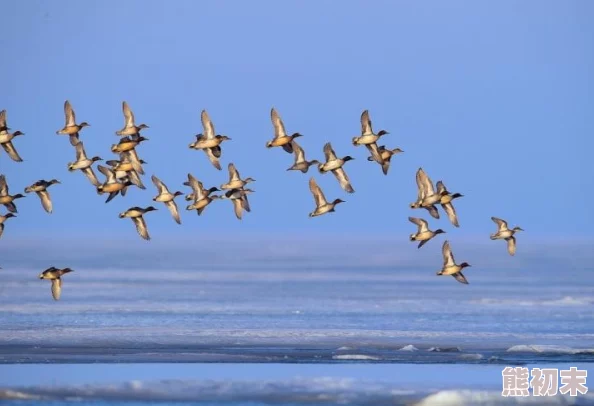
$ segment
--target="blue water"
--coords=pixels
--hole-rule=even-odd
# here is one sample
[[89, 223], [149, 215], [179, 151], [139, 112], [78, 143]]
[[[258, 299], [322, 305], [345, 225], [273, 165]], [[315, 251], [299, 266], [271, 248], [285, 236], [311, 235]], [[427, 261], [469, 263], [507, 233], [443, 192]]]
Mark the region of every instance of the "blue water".
[[[19, 392], [0, 392], [14, 404], [60, 404], [77, 400], [77, 404], [113, 404], [123, 401], [146, 402], [199, 401], [203, 404], [408, 404], [422, 400], [440, 403], [446, 396], [456, 404], [482, 404], [483, 399], [512, 401], [501, 397], [501, 370], [508, 365], [515, 366], [567, 368], [575, 365], [592, 372], [594, 363], [594, 296], [592, 292], [594, 273], [590, 270], [570, 270], [571, 276], [547, 267], [537, 272], [524, 269], [489, 270], [469, 269], [466, 274], [472, 285], [466, 286], [428, 272], [385, 268], [356, 269], [276, 268], [263, 266], [258, 270], [251, 267], [221, 268], [166, 271], [130, 269], [80, 269], [64, 277], [62, 300], [53, 302], [48, 282], [36, 279], [37, 270], [2, 271], [3, 282], [0, 288], [0, 389]], [[592, 404], [589, 396], [579, 396], [561, 404]], [[13, 400], [22, 395], [37, 396], [34, 400]], [[361, 373], [349, 367], [372, 367]]]

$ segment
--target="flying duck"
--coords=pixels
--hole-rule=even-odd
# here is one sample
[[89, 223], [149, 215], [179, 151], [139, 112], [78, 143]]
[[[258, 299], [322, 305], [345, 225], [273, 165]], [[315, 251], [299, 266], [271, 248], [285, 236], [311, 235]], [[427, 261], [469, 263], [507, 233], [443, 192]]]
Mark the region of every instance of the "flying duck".
[[111, 151], [115, 153], [120, 153], [129, 151], [134, 150], [136, 146], [137, 146], [142, 142], [149, 139], [142, 136], [140, 136], [133, 140], [128, 137], [123, 137], [118, 144], [112, 144]]
[[[135, 169], [129, 155], [125, 153], [121, 153], [121, 160], [110, 160], [105, 162], [111, 166], [115, 173], [117, 179], [130, 180], [131, 183], [135, 185], [141, 189], [146, 189], [138, 173]], [[142, 159], [139, 163], [145, 163]]]
[[112, 169], [105, 167], [101, 165], [97, 165], [99, 170], [106, 178], [106, 181], [98, 186], [97, 187], [98, 194], [109, 193], [109, 195], [105, 203], [109, 202], [120, 193], [125, 196], [128, 187], [132, 185], [132, 183], [129, 179], [123, 182], [118, 182], [115, 173]]
[[455, 227], [459, 227], [459, 223], [455, 209], [451, 201], [464, 195], [457, 193], [451, 194], [447, 189], [442, 181], [437, 181], [437, 194], [440, 195], [440, 202], [441, 206], [446, 213], [450, 221]]
[[313, 195], [316, 206], [315, 210], [309, 213], [309, 217], [314, 217], [322, 215], [330, 212], [334, 212], [336, 204], [346, 202], [340, 199], [336, 199], [331, 203], [327, 201], [321, 189], [317, 184], [314, 178], [312, 177], [309, 182], [310, 191]]
[[230, 200], [233, 204], [236, 217], [240, 220], [242, 219], [242, 214], [243, 210], [249, 212], [251, 211], [247, 197], [248, 193], [253, 193], [253, 190], [249, 189], [233, 189], [228, 191], [223, 195], [219, 197], [222, 199], [226, 199]]
[[444, 260], [444, 264], [442, 269], [436, 273], [439, 275], [451, 275], [459, 282], [465, 284], [469, 284], [462, 272], [462, 269], [470, 266], [468, 263], [464, 262], [459, 265], [455, 264], [455, 260], [448, 241], [446, 240], [443, 245], [442, 249], [442, 253]]
[[224, 190], [237, 189], [242, 188], [248, 183], [256, 181], [253, 178], [249, 177], [243, 180], [242, 180], [238, 171], [235, 167], [233, 163], [228, 163], [229, 178], [229, 182], [220, 186], [221, 189]]
[[49, 180], [51, 181], [40, 180], [29, 186], [24, 189], [25, 193], [29, 193], [34, 192], [38, 195], [41, 201], [42, 205], [46, 212], [52, 213], [52, 202], [47, 188], [55, 184], [60, 184], [61, 182], [55, 179]]
[[75, 145], [76, 153], [76, 161], [74, 162], [68, 163], [68, 170], [71, 171], [77, 170], [81, 170], [85, 176], [89, 179], [93, 186], [98, 187], [100, 183], [95, 174], [92, 167], [92, 164], [97, 161], [101, 161], [103, 159], [97, 156], [90, 159], [88, 159], [84, 149], [83, 141], [79, 143]]
[[125, 211], [119, 214], [119, 218], [131, 218], [136, 227], [137, 232], [142, 238], [146, 240], [150, 240], [150, 238], [145, 220], [144, 219], [143, 215], [148, 212], [158, 210], [154, 207], [150, 206], [145, 208], [136, 207], [132, 207]]
[[64, 104], [65, 124], [64, 128], [55, 132], [59, 135], [69, 135], [71, 145], [75, 146], [79, 141], [79, 132], [83, 127], [91, 126], [87, 122], [83, 122], [77, 125], [74, 111], [69, 101], [67, 99]]
[[194, 177], [190, 174], [188, 174], [188, 181], [184, 182], [183, 184], [190, 187], [195, 191], [185, 196], [185, 200], [189, 201], [196, 200], [196, 199], [200, 200], [200, 196], [207, 197], [211, 194], [216, 191], [221, 191], [216, 187], [212, 187], [208, 189], [204, 189], [202, 182], [196, 180], [195, 186], [199, 186], [201, 192], [197, 194], [193, 186], [192, 187]]
[[[393, 155], [404, 152], [404, 151], [399, 148], [397, 148], [390, 150], [383, 146], [379, 146], [378, 150], [382, 158], [383, 162], [381, 165], [384, 175], [387, 175], [389, 170], [390, 164], [391, 159]], [[372, 155], [366, 159], [369, 161], [375, 161], [374, 157]]]
[[4, 175], [0, 175], [0, 203], [6, 207], [9, 212], [13, 213], [17, 213], [17, 208], [13, 200], [26, 197], [22, 194], [10, 195], [9, 193], [9, 189]]
[[216, 195], [211, 195], [211, 193], [215, 191], [219, 191], [219, 189], [215, 187], [205, 190], [202, 183], [199, 181], [192, 175], [188, 172], [188, 181], [183, 184], [191, 187], [193, 192], [187, 196], [186, 195], [186, 200], [193, 200], [193, 203], [186, 207], [187, 210], [196, 210], [198, 215], [201, 215], [204, 210], [212, 201], [216, 199], [220, 199], [220, 196]]
[[123, 101], [122, 108], [125, 120], [125, 126], [120, 130], [115, 132], [118, 136], [128, 136], [139, 135], [141, 129], [150, 128], [145, 124], [141, 124], [138, 126], [135, 125], [134, 115], [132, 111], [126, 101]]
[[7, 219], [10, 218], [17, 217], [12, 213], [8, 213], [4, 215], [0, 215], [0, 237], [2, 236], [4, 229], [4, 224]]
[[293, 153], [292, 141], [296, 138], [303, 135], [299, 133], [294, 133], [291, 135], [287, 134], [282, 120], [275, 108], [271, 108], [271, 119], [274, 129], [274, 136], [273, 140], [266, 143], [267, 148], [277, 147], [281, 147], [288, 153]]
[[370, 152], [373, 159], [381, 165], [383, 165], [383, 159], [376, 142], [380, 139], [381, 135], [390, 134], [384, 130], [380, 130], [376, 135], [372, 129], [372, 123], [370, 119], [368, 110], [364, 110], [361, 116], [361, 135], [357, 137], [353, 137], [352, 142], [354, 146], [365, 145]]
[[44, 279], [51, 280], [51, 289], [53, 300], [60, 300], [62, 283], [61, 277], [65, 274], [73, 271], [72, 269], [68, 268], [59, 269], [52, 266], [44, 271], [39, 275], [39, 279]]
[[353, 194], [354, 190], [346, 173], [343, 167], [346, 162], [355, 159], [349, 156], [339, 159], [332, 148], [330, 141], [324, 145], [324, 151], [326, 162], [318, 164], [318, 169], [320, 173], [324, 173], [331, 171], [337, 179], [342, 189]]
[[293, 166], [287, 169], [287, 171], [294, 170], [298, 170], [303, 173], [307, 173], [310, 166], [316, 164], [320, 164], [320, 162], [316, 160], [308, 161], [305, 158], [305, 153], [302, 147], [294, 140], [290, 143], [293, 150], [295, 160]]
[[220, 170], [222, 169], [219, 161], [222, 151], [220, 144], [225, 141], [232, 140], [228, 136], [216, 134], [215, 128], [206, 110], [202, 110], [201, 115], [201, 120], [203, 128], [203, 133], [196, 135], [196, 141], [188, 145], [190, 149], [204, 150], [210, 161], [216, 169]]
[[161, 181], [154, 175], [152, 175], [151, 179], [158, 191], [158, 195], [153, 198], [153, 201], [158, 202], [163, 202], [169, 210], [172, 216], [177, 223], [181, 225], [181, 220], [177, 206], [174, 200], [177, 196], [183, 195], [183, 193], [179, 191], [174, 192], [176, 193], [171, 194], [165, 184]]
[[18, 162], [22, 162], [22, 159], [16, 150], [12, 142], [13, 138], [25, 134], [20, 131], [16, 131], [12, 133], [9, 132], [10, 128], [7, 127], [6, 110], [2, 110], [0, 113], [0, 144], [12, 160]]
[[445, 231], [441, 229], [438, 229], [434, 231], [429, 230], [428, 223], [424, 219], [412, 217], [409, 217], [408, 220], [418, 226], [418, 232], [410, 235], [410, 241], [420, 241], [417, 248], [420, 248], [426, 243], [438, 234], [445, 233]]
[[411, 209], [421, 208], [425, 208], [433, 218], [439, 219], [439, 214], [435, 204], [439, 203], [441, 199], [441, 194], [436, 193], [432, 182], [430, 178], [426, 174], [422, 168], [419, 168], [416, 174], [416, 179], [418, 190], [418, 197], [416, 202], [410, 204]]
[[516, 251], [516, 240], [514, 234], [518, 231], [525, 231], [521, 228], [517, 226], [509, 230], [507, 222], [501, 219], [495, 217], [491, 217], [492, 221], [496, 223], [498, 227], [498, 231], [490, 236], [491, 240], [504, 239], [507, 243], [508, 252], [512, 257]]

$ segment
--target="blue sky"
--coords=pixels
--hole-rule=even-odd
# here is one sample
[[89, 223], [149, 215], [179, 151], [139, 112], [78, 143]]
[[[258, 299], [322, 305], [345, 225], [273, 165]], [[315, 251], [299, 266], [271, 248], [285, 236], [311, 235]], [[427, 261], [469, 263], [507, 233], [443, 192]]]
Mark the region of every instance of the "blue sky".
[[[426, 211], [409, 211], [408, 204], [416, 198], [415, 171], [422, 166], [434, 181], [443, 180], [450, 190], [466, 196], [456, 201], [461, 227], [455, 230], [446, 219], [429, 221], [432, 228], [446, 228], [449, 240], [485, 238], [496, 228], [489, 218], [497, 215], [525, 228], [525, 240], [591, 238], [594, 220], [589, 202], [594, 196], [591, 168], [587, 163], [594, 145], [594, 54], [594, 4], [587, 1], [415, 2], [393, 1], [307, 1], [301, 2], [241, 1], [125, 1], [78, 2], [10, 1], [3, 3], [4, 34], [1, 38], [3, 88], [0, 108], [7, 109], [10, 128], [27, 133], [14, 141], [25, 163], [13, 162], [0, 150], [0, 172], [6, 175], [13, 192], [41, 179], [59, 178], [63, 184], [51, 187], [55, 213], [47, 215], [34, 195], [18, 202], [19, 218], [9, 220], [1, 243], [8, 247], [30, 238], [54, 243], [84, 236], [143, 244], [130, 221], [116, 216], [129, 207], [150, 205], [156, 192], [149, 175], [156, 174], [173, 190], [187, 191], [182, 185], [189, 171], [210, 187], [227, 181], [226, 164], [234, 162], [242, 176], [255, 178], [252, 211], [238, 222], [228, 201], [214, 202], [201, 217], [183, 210], [181, 227], [173, 221], [163, 205], [146, 217], [154, 244], [175, 240], [229, 235], [239, 239], [257, 235], [312, 237], [335, 234], [355, 239], [368, 236], [406, 240], [415, 227], [406, 220], [410, 214], [427, 218]], [[113, 133], [124, 125], [120, 102], [127, 100], [139, 122], [151, 126], [143, 133], [151, 140], [137, 149], [146, 162], [145, 191], [135, 189], [105, 205], [81, 173], [69, 173], [65, 167], [76, 156], [66, 137], [54, 135], [64, 124], [63, 101], [69, 98], [79, 119], [92, 125], [80, 133], [88, 154], [114, 160], [109, 146], [119, 140]], [[281, 150], [264, 148], [273, 133], [268, 111], [274, 106], [280, 112], [288, 131], [305, 134], [300, 140], [308, 159], [323, 158], [322, 145], [330, 140], [338, 154], [357, 158], [345, 166], [357, 193], [346, 195], [330, 174], [287, 172], [293, 158]], [[360, 130], [359, 115], [368, 108], [376, 130], [386, 129], [385, 145], [406, 151], [393, 159], [389, 175], [385, 177], [378, 166], [366, 161], [367, 151], [349, 142]], [[200, 110], [209, 111], [218, 132], [234, 139], [223, 146], [223, 171], [215, 171], [203, 153], [186, 148], [200, 130]], [[307, 182], [313, 174], [329, 199], [340, 197], [347, 201], [334, 214], [312, 219], [307, 217], [314, 205]]]

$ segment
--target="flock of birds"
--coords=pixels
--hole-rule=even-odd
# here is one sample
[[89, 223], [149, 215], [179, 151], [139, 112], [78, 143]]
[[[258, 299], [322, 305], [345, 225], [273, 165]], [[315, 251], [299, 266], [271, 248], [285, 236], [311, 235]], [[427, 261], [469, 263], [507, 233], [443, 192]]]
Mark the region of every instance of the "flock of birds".
[[[64, 103], [65, 127], [55, 132], [60, 135], [67, 135], [76, 153], [76, 161], [68, 164], [68, 171], [81, 171], [95, 188], [99, 195], [107, 194], [106, 204], [119, 195], [125, 196], [128, 188], [133, 186], [146, 190], [141, 178], [144, 173], [143, 165], [147, 163], [138, 156], [137, 147], [148, 139], [141, 135], [140, 131], [149, 127], [145, 124], [136, 125], [134, 115], [125, 100], [122, 105], [126, 125], [115, 134], [122, 138], [110, 148], [120, 158], [104, 162], [109, 166], [98, 165], [97, 169], [106, 177], [103, 183], [99, 181], [93, 169], [93, 163], [104, 160], [98, 156], [88, 158], [79, 135], [82, 129], [90, 125], [85, 122], [78, 123], [70, 101]], [[307, 160], [303, 148], [295, 141], [302, 133], [288, 134], [279, 113], [273, 108], [271, 112], [271, 119], [274, 129], [274, 138], [266, 143], [267, 148], [281, 147], [285, 152], [294, 155], [294, 164], [287, 169], [307, 173], [311, 165], [316, 165], [321, 174], [332, 172], [345, 192], [355, 193], [344, 167], [346, 162], [355, 159], [349, 155], [339, 158], [329, 142], [324, 145], [325, 161]], [[255, 180], [249, 177], [242, 179], [234, 164], [228, 163], [229, 181], [221, 186], [207, 189], [190, 172], [184, 185], [192, 189], [184, 198], [192, 203], [185, 208], [200, 215], [213, 200], [226, 199], [232, 201], [236, 218], [241, 219], [244, 211], [251, 212], [248, 195], [254, 191], [245, 186]], [[425, 209], [434, 219], [440, 219], [437, 204], [441, 206], [453, 225], [459, 227], [457, 215], [452, 201], [464, 195], [449, 192], [442, 181], [437, 181], [436, 188], [423, 169], [419, 168], [416, 174], [418, 193], [416, 201], [410, 204], [410, 209]], [[377, 145], [383, 135], [389, 134], [384, 130], [374, 133], [368, 110], [361, 113], [361, 134], [352, 139], [353, 146], [365, 146], [371, 155], [367, 159], [378, 164], [384, 174], [388, 174], [391, 159], [394, 155], [404, 152], [399, 148], [392, 149]], [[221, 170], [222, 143], [232, 139], [224, 135], [217, 134], [208, 113], [203, 109], [201, 116], [203, 131], [188, 148], [203, 151], [216, 169]], [[442, 245], [443, 267], [436, 275], [452, 275], [458, 282], [469, 284], [462, 270], [470, 266], [467, 262], [456, 263], [448, 240]], [[154, 202], [164, 203], [177, 223], [182, 224], [175, 198], [184, 194], [179, 191], [172, 193], [160, 179], [153, 175], [151, 179], [157, 190]], [[0, 238], [4, 230], [6, 221], [17, 213], [16, 200], [26, 196], [19, 193], [11, 195], [5, 175], [0, 175], [0, 204], [5, 206], [9, 213], [0, 216]], [[339, 198], [329, 202], [312, 176], [309, 180], [309, 187], [315, 202], [315, 208], [308, 216], [315, 217], [335, 211], [337, 205], [346, 202]], [[23, 162], [12, 141], [19, 135], [24, 135], [21, 131], [10, 132], [7, 122], [6, 110], [0, 111], [0, 144], [13, 161]], [[150, 237], [144, 215], [158, 209], [153, 206], [141, 207], [134, 206], [119, 214], [119, 218], [128, 218], [132, 220], [139, 235], [147, 241]], [[510, 228], [505, 220], [492, 217], [497, 226], [497, 231], [489, 237], [493, 240], [500, 239], [506, 240], [509, 254], [514, 256], [516, 249], [515, 233], [523, 230], [519, 227]], [[417, 232], [410, 235], [410, 240], [419, 242], [418, 249], [439, 234], [445, 233], [443, 229], [430, 230], [428, 222], [423, 218], [409, 217], [409, 221], [418, 227]], [[61, 182], [53, 180], [40, 180], [25, 188], [24, 193], [37, 193], [45, 212], [52, 213], [52, 203], [48, 188]], [[73, 269], [50, 267], [39, 275], [40, 279], [51, 279], [51, 292], [55, 300], [60, 299], [62, 282], [61, 277]], [[220, 196], [212, 193], [225, 191]]]

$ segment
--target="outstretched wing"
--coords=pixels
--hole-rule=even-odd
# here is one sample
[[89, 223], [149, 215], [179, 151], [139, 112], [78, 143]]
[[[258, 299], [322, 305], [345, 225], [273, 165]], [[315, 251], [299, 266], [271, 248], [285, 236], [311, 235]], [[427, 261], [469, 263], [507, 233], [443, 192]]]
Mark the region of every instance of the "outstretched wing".
[[209, 160], [216, 169], [221, 170], [222, 170], [219, 160], [214, 153], [211, 148], [207, 148], [203, 150], [207, 156]]
[[469, 284], [469, 283], [466, 278], [461, 271], [452, 275], [457, 281], [463, 284]]
[[336, 177], [340, 184], [341, 188], [349, 193], [353, 193], [355, 191], [354, 190], [347, 175], [345, 170], [341, 167], [332, 171], [333, 173]]
[[203, 127], [203, 134], [206, 140], [207, 139], [214, 139], [216, 134], [215, 131], [214, 126], [206, 110], [202, 110], [201, 115], [201, 119]]
[[454, 207], [452, 203], [450, 201], [449, 203], [443, 204], [442, 203], [442, 207], [446, 213], [450, 221], [455, 227], [459, 227], [459, 224], [456, 212]]
[[19, 155], [11, 141], [9, 141], [2, 144], [3, 148], [13, 161], [19, 162], [23, 161], [21, 157]]
[[9, 192], [8, 186], [6, 180], [5, 175], [0, 175], [0, 196], [7, 196]]
[[315, 201], [317, 207], [323, 206], [327, 204], [327, 201], [321, 189], [317, 184], [314, 178], [310, 178], [309, 184], [310, 190], [314, 197], [314, 201]]
[[229, 182], [238, 181], [240, 180], [240, 176], [238, 171], [233, 163], [229, 163], [228, 165], [229, 177]]
[[271, 120], [273, 124], [274, 128], [274, 134], [275, 138], [285, 137], [286, 135], [286, 131], [283, 122], [278, 113], [274, 108], [272, 108], [271, 113]]
[[361, 130], [362, 134], [371, 134], [373, 133], [372, 128], [372, 124], [370, 119], [368, 110], [364, 110], [362, 114], [361, 115]]
[[165, 203], [175, 221], [179, 224], [181, 224], [181, 221], [178, 208], [174, 200]]
[[135, 120], [134, 115], [132, 111], [126, 101], [123, 101], [122, 105], [124, 117], [125, 117], [125, 126], [126, 128], [130, 128], [135, 127]]
[[164, 194], [169, 194], [169, 192], [165, 184], [161, 181], [154, 175], [152, 175], [151, 178], [152, 181], [155, 186], [158, 190], [159, 195]]
[[55, 301], [59, 300], [61, 295], [61, 288], [62, 282], [61, 278], [51, 279], [51, 290], [52, 296]]
[[291, 141], [293, 152], [295, 155], [295, 164], [300, 163], [305, 161], [305, 154], [303, 148], [294, 140]]
[[427, 175], [422, 168], [419, 168], [418, 173], [417, 171], [418, 178], [417, 178], [420, 183], [420, 184], [423, 189], [424, 193], [424, 197], [426, 197], [431, 196], [435, 194], [435, 192], [433, 184], [431, 180]]
[[150, 240], [146, 223], [143, 217], [139, 216], [140, 217], [135, 217], [131, 218], [135, 225], [138, 233], [142, 238], [146, 240]]
[[492, 221], [496, 223], [498, 227], [498, 230], [499, 232], [508, 230], [508, 226], [507, 222], [501, 219], [495, 217], [491, 217]]
[[374, 161], [375, 161], [381, 165], [385, 162], [384, 161], [378, 148], [377, 144], [375, 142], [370, 144], [366, 144], [367, 149], [369, 150]]
[[450, 246], [449, 241], [446, 240], [443, 245], [442, 248], [442, 253], [444, 261], [444, 268], [450, 267], [455, 265], [455, 260], [452, 252]]
[[8, 129], [7, 124], [6, 114], [6, 110], [2, 110], [1, 112], [0, 110], [0, 131], [4, 131]]
[[41, 201], [42, 205], [46, 212], [51, 213], [52, 213], [53, 208], [51, 199], [48, 191], [44, 190], [36, 193], [39, 197]]
[[85, 153], [83, 142], [79, 142], [75, 145], [76, 155], [76, 160], [79, 161], [85, 160], [87, 159], [86, 152]]
[[326, 161], [328, 161], [327, 162], [338, 159], [332, 147], [330, 142], [329, 142], [325, 144], [323, 149]]
[[412, 217], [408, 217], [409, 221], [413, 223], [418, 226], [418, 233], [422, 233], [428, 231], [428, 223], [424, 219]]
[[96, 187], [100, 185], [100, 183], [95, 174], [92, 168], [93, 167], [87, 167], [89, 168], [82, 169], [83, 174], [89, 179], [92, 184]]
[[507, 243], [508, 253], [513, 256], [514, 254], [515, 256], [516, 248], [516, 240], [514, 236], [513, 236], [506, 238]]
[[64, 104], [65, 122], [65, 127], [75, 126], [76, 124], [75, 114], [73, 109], [69, 101], [67, 99]]

